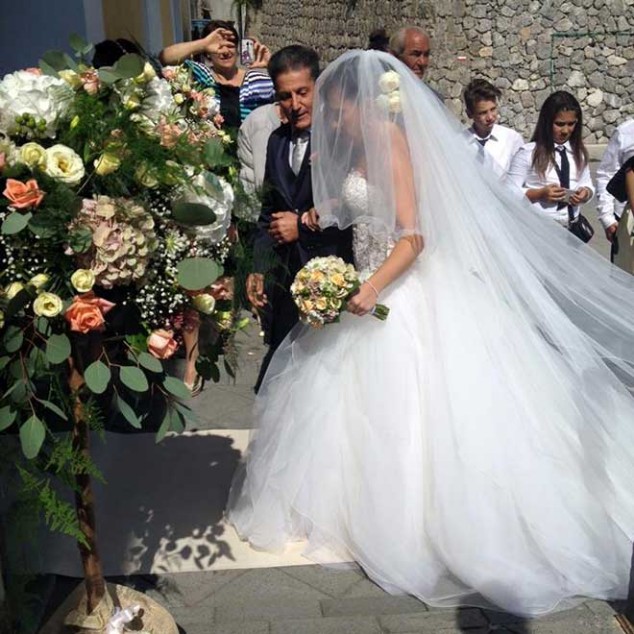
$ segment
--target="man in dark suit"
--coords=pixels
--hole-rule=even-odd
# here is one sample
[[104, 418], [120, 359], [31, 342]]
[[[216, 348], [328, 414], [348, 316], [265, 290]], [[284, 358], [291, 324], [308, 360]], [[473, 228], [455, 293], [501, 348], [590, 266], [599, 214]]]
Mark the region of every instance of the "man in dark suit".
[[297, 272], [313, 257], [337, 255], [352, 263], [352, 229], [341, 231], [335, 228], [313, 230], [310, 223], [302, 222], [302, 218], [313, 209], [313, 200], [310, 161], [310, 134], [315, 83], [319, 73], [319, 58], [315, 50], [299, 45], [284, 47], [270, 58], [268, 69], [275, 86], [277, 100], [288, 122], [273, 132], [269, 138], [263, 188], [263, 201], [254, 248], [254, 272], [247, 278], [247, 295], [251, 303], [260, 313], [269, 350], [263, 362], [255, 389], [259, 388], [273, 353], [298, 320], [298, 313], [290, 293], [290, 286]]

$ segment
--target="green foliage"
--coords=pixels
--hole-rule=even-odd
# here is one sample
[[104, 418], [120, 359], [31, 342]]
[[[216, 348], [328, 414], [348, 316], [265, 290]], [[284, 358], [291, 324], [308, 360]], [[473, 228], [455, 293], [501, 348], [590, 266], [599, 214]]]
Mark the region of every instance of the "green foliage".
[[5, 235], [10, 235], [17, 234], [28, 226], [29, 221], [32, 217], [31, 212], [24, 213], [16, 211], [7, 216], [2, 224], [1, 229], [1, 233]]
[[71, 354], [71, 344], [69, 338], [64, 334], [53, 334], [48, 340], [46, 346], [46, 357], [52, 364], [58, 364], [67, 360]]
[[188, 258], [181, 261], [177, 266], [178, 274], [178, 282], [184, 288], [190, 290], [201, 290], [211, 285], [222, 273], [222, 269], [215, 261], [208, 258]]
[[102, 394], [106, 389], [111, 379], [111, 372], [109, 367], [98, 359], [87, 367], [84, 373], [84, 379], [88, 388], [95, 394]]

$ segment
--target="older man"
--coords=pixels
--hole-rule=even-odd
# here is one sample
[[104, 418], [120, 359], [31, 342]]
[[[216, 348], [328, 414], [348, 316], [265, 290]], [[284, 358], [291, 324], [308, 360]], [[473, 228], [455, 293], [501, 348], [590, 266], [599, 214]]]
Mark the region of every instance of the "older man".
[[390, 39], [390, 52], [405, 64], [422, 80], [429, 65], [431, 52], [430, 39], [426, 32], [421, 28], [414, 26], [405, 26], [394, 33]]

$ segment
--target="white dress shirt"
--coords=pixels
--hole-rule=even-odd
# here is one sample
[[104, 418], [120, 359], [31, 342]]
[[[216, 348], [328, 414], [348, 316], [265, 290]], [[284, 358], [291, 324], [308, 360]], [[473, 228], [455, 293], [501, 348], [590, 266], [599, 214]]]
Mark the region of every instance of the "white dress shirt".
[[598, 218], [604, 229], [616, 223], [621, 216], [626, 203], [619, 203], [606, 189], [608, 183], [621, 166], [634, 154], [634, 118], [619, 125], [609, 142], [597, 171]]
[[[533, 155], [536, 145], [533, 141], [523, 145], [513, 159], [507, 177], [507, 181], [519, 188], [525, 193], [530, 189], [539, 189], [550, 184], [559, 185], [560, 183], [557, 171], [551, 163], [543, 176], [540, 176], [532, 165]], [[581, 187], [587, 187], [594, 196], [594, 188], [591, 178], [590, 170], [587, 164], [579, 174], [570, 143], [568, 142], [563, 146], [555, 146], [556, 150], [560, 147], [565, 148], [570, 168], [570, 177], [569, 190], [576, 190]], [[569, 220], [567, 206], [558, 210], [558, 203], [541, 200], [531, 203], [538, 209], [564, 226], [568, 225]], [[555, 150], [555, 160], [558, 166], [561, 167], [561, 155]], [[575, 218], [579, 215], [579, 207], [573, 207], [573, 214]]]
[[[514, 130], [505, 126], [495, 124], [490, 135], [486, 137], [487, 141], [483, 148], [486, 155], [492, 159], [494, 166], [500, 177], [504, 177], [508, 173], [513, 157], [524, 144], [524, 140], [520, 134]], [[483, 139], [477, 135], [473, 126], [467, 129], [472, 143], [478, 145], [479, 140]]]
[[[298, 152], [298, 157], [299, 165], [300, 167], [303, 163], [310, 138], [310, 134], [307, 130], [299, 133], [291, 138], [289, 146], [289, 165], [293, 170], [293, 158], [296, 151]], [[297, 173], [300, 172], [298, 168]]]

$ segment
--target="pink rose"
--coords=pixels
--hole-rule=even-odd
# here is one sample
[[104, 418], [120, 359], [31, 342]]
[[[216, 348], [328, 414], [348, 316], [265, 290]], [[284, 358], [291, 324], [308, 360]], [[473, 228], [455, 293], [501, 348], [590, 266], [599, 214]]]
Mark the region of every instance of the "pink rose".
[[173, 337], [173, 331], [169, 330], [159, 329], [154, 331], [153, 331], [147, 339], [148, 350], [150, 354], [159, 359], [166, 359], [172, 356], [178, 348], [178, 344]]
[[36, 75], [40, 76], [43, 74], [41, 69], [36, 67], [31, 67], [24, 69], [27, 72]]
[[80, 77], [83, 84], [83, 88], [88, 94], [92, 96], [96, 95], [100, 88], [101, 84], [97, 71], [94, 69], [90, 69], [81, 73]]

